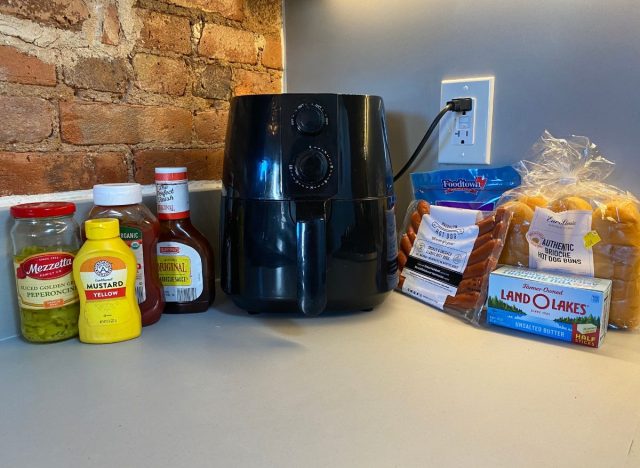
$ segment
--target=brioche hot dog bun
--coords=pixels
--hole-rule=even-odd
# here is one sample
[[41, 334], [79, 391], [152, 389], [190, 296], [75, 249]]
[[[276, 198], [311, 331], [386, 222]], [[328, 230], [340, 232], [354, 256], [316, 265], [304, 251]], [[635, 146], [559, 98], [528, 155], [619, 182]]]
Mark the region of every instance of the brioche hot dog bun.
[[525, 203], [521, 201], [511, 201], [502, 206], [508, 210], [512, 213], [512, 217], [511, 221], [512, 225], [515, 224], [530, 223], [532, 219], [534, 214], [534, 210], [530, 206]]
[[640, 316], [638, 313], [638, 309], [640, 309], [640, 297], [626, 296], [626, 299], [618, 300], [612, 299], [610, 307], [610, 318], [609, 323], [617, 328], [638, 328], [640, 325]]
[[521, 201], [512, 201], [502, 206], [513, 214], [506, 238], [504, 247], [498, 263], [510, 265], [528, 266], [528, 243], [526, 236], [535, 211], [527, 204]]
[[548, 198], [541, 194], [536, 194], [532, 195], [523, 195], [517, 200], [529, 206], [533, 211], [537, 207], [546, 207], [549, 202]]
[[599, 235], [602, 240], [607, 243], [619, 245], [634, 246], [640, 246], [640, 213], [637, 205], [633, 200], [627, 199], [615, 199], [607, 202], [598, 207], [593, 214], [592, 227]]
[[550, 205], [550, 209], [555, 212], [560, 212], [572, 210], [585, 210], [592, 211], [592, 207], [590, 203], [584, 199], [580, 197], [576, 196], [567, 196], [556, 200]]
[[638, 205], [635, 201], [628, 199], [613, 199], [601, 204], [595, 211], [593, 215], [602, 218], [608, 218], [612, 221], [640, 226], [640, 213]]

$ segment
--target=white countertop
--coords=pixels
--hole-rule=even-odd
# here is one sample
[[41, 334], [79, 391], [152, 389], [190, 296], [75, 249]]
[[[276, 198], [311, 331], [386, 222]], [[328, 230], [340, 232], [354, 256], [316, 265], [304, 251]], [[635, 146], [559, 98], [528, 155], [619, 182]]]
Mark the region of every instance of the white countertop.
[[640, 333], [609, 332], [602, 349], [594, 350], [500, 329], [478, 329], [395, 292], [373, 312], [307, 319], [296, 316], [250, 316], [221, 299], [211, 311], [203, 314], [164, 316], [159, 323], [144, 329], [141, 339], [110, 345], [84, 345], [74, 340], [50, 345], [31, 345], [14, 338], [0, 343], [0, 467], [200, 467], [221, 466], [362, 467], [489, 466], [640, 467]]

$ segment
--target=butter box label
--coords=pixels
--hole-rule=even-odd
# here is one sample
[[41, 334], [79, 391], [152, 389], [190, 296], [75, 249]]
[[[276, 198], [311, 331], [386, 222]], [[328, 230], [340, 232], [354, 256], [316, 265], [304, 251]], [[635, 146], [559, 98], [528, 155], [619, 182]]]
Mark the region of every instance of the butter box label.
[[611, 281], [603, 279], [562, 275], [514, 267], [501, 267], [493, 272], [490, 277], [487, 310], [487, 322], [491, 324], [592, 347], [598, 347], [604, 338], [607, 330], [611, 287]]

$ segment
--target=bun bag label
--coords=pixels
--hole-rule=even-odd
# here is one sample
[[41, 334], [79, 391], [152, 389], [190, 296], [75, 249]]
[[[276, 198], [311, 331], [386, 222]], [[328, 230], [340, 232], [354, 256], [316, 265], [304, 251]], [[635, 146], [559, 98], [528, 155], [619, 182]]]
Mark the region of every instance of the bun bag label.
[[529, 244], [529, 267], [538, 270], [555, 271], [594, 277], [593, 250], [585, 246], [585, 236], [591, 231], [592, 211], [572, 210], [556, 213], [548, 209], [537, 207], [529, 229], [526, 236]]

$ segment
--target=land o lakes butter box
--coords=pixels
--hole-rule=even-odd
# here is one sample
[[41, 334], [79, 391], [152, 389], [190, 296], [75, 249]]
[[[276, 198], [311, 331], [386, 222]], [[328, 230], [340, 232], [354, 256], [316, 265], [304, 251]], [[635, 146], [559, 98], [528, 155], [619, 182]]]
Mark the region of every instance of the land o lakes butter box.
[[516, 267], [502, 266], [490, 274], [487, 309], [487, 322], [496, 325], [592, 347], [599, 347], [606, 333], [608, 322], [612, 280], [579, 276], [558, 274]]

